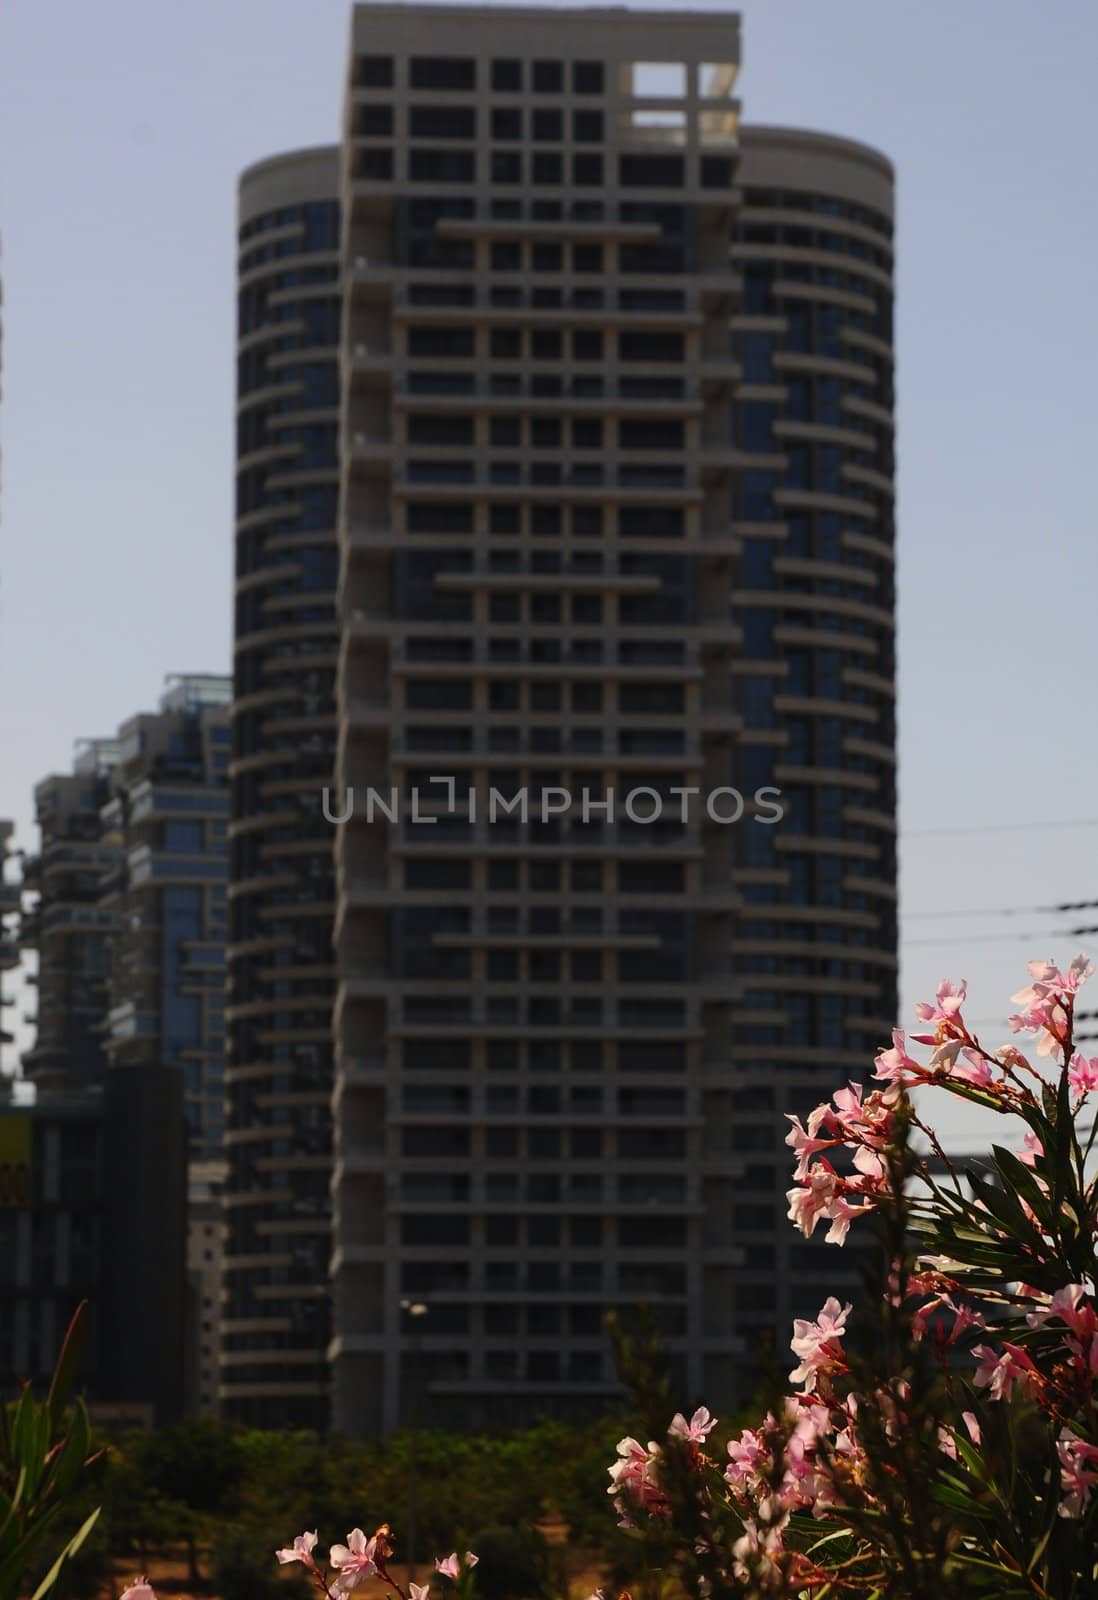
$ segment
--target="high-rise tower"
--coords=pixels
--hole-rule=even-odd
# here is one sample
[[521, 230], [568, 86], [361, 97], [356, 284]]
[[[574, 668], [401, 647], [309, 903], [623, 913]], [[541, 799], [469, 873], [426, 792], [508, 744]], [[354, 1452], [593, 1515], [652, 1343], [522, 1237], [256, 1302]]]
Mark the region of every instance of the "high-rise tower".
[[[671, 1347], [684, 1391], [726, 1393], [736, 1247], [726, 1108], [733, 1012], [731, 832], [696, 807], [682, 820], [675, 792], [728, 786], [738, 717], [730, 685], [740, 626], [732, 614], [733, 314], [738, 287], [729, 259], [736, 195], [738, 18], [715, 14], [357, 6], [344, 133], [345, 278], [340, 753], [343, 786], [400, 790], [400, 824], [358, 816], [339, 829], [334, 1418], [344, 1429], [368, 1430], [408, 1419], [413, 1391], [427, 1388], [434, 1419], [467, 1423], [600, 1406], [613, 1387], [602, 1319], [607, 1306], [648, 1300]], [[492, 792], [529, 795], [529, 813], [490, 814]], [[400, 1301], [426, 1303], [413, 1352]]]
[[875, 1050], [894, 1024], [897, 1003], [892, 268], [894, 181], [890, 163], [865, 145], [827, 135], [747, 124], [741, 131], [741, 196], [731, 260], [744, 285], [732, 330], [740, 370], [733, 426], [741, 457], [732, 510], [740, 546], [731, 598], [742, 633], [732, 678], [742, 725], [733, 764], [739, 786], [776, 785], [786, 811], [780, 827], [739, 829], [735, 880], [742, 897], [730, 956], [739, 987], [725, 1116], [738, 1172], [732, 1220], [741, 1258], [735, 1281], [735, 1326], [743, 1344], [740, 1390], [750, 1385], [760, 1345], [769, 1338], [782, 1350], [793, 1315], [810, 1315], [851, 1273], [853, 1253], [799, 1238], [785, 1218], [789, 1151], [775, 1146], [786, 1112], [804, 1112], [849, 1077], [863, 1081]]
[[338, 163], [335, 149], [313, 149], [278, 157], [249, 168], [239, 181], [236, 596], [231, 806], [229, 979], [226, 1147], [229, 1161], [221, 1397], [226, 1413], [257, 1425], [323, 1425], [327, 1415], [329, 1299], [333, 960], [332, 837], [321, 815], [321, 789], [331, 782], [335, 733], [338, 429], [337, 343], [340, 323]]
[[[879, 153], [831, 136], [740, 125], [736, 15], [366, 3], [355, 8], [341, 150], [290, 155], [250, 170], [241, 187], [241, 360], [229, 1138], [233, 1165], [222, 1396], [247, 1421], [321, 1418], [328, 1350], [335, 1426], [366, 1433], [426, 1416], [458, 1427], [602, 1407], [614, 1386], [602, 1321], [606, 1308], [647, 1302], [672, 1352], [679, 1392], [725, 1405], [752, 1387], [763, 1352], [851, 1272], [851, 1259], [790, 1234], [784, 1112], [805, 1110], [865, 1064], [894, 1021], [896, 976], [891, 311], [893, 173]], [[781, 790], [781, 821], [752, 797]]]

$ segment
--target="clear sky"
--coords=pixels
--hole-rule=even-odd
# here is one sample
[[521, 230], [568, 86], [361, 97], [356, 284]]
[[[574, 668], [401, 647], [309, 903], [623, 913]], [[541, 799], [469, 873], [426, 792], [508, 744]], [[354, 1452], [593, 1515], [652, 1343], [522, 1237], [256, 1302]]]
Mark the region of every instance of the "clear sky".
[[[1070, 956], [1066, 918], [1028, 913], [1028, 908], [1098, 897], [1098, 827], [1049, 830], [1035, 824], [1098, 818], [1098, 771], [1092, 690], [1098, 565], [1094, 462], [1098, 446], [1098, 207], [1095, 203], [1097, 6], [1082, 0], [744, 0], [744, 117], [809, 126], [868, 140], [898, 165], [900, 748], [905, 1014], [942, 972], [971, 979], [974, 1019], [1003, 1016], [1027, 954]], [[0, 567], [0, 815], [14, 815], [28, 844], [32, 783], [69, 763], [74, 737], [111, 733], [125, 716], [154, 704], [165, 672], [228, 670], [231, 626], [234, 183], [243, 165], [284, 148], [335, 140], [349, 20], [348, 0], [6, 0], [0, 15], [0, 226], [4, 299]]]

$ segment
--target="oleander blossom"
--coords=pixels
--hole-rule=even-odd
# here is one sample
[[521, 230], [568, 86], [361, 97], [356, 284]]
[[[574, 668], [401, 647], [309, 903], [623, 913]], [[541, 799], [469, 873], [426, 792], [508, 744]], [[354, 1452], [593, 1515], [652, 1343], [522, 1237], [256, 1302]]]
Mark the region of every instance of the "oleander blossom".
[[157, 1600], [156, 1593], [145, 1577], [142, 1576], [136, 1580], [121, 1593], [120, 1600]]
[[799, 1359], [799, 1364], [790, 1374], [790, 1382], [802, 1384], [806, 1393], [815, 1392], [820, 1377], [831, 1372], [844, 1363], [841, 1341], [852, 1306], [848, 1301], [843, 1307], [834, 1296], [828, 1298], [814, 1322], [799, 1318], [794, 1321], [794, 1334], [790, 1342], [792, 1351]]
[[318, 1541], [318, 1535], [315, 1531], [300, 1534], [294, 1540], [292, 1546], [276, 1550], [276, 1558], [280, 1564], [299, 1562], [311, 1568], [315, 1566], [312, 1553]]
[[[798, 1156], [793, 1174], [796, 1186], [787, 1192], [789, 1220], [807, 1237], [811, 1237], [820, 1219], [827, 1218], [831, 1225], [826, 1236], [827, 1243], [844, 1244], [851, 1222], [875, 1207], [889, 1192], [884, 1156], [893, 1133], [900, 1089], [894, 1084], [865, 1096], [862, 1084], [852, 1083], [835, 1092], [831, 1101], [815, 1107], [804, 1125], [798, 1116], [786, 1113], [791, 1125], [785, 1141]], [[841, 1174], [823, 1152], [829, 1150], [845, 1150], [851, 1171]]]
[[479, 1557], [470, 1551], [466, 1551], [461, 1558], [456, 1551], [442, 1559], [436, 1559], [435, 1569], [439, 1574], [454, 1580], [459, 1579], [463, 1567], [472, 1568], [478, 1564]]
[[1063, 1518], [1077, 1519], [1082, 1517], [1090, 1503], [1093, 1489], [1098, 1482], [1098, 1446], [1083, 1439], [1064, 1426], [1057, 1442], [1057, 1450], [1063, 1495], [1058, 1507], [1058, 1515]]
[[718, 1419], [711, 1414], [706, 1407], [699, 1407], [688, 1421], [682, 1413], [676, 1413], [668, 1429], [670, 1436], [680, 1437], [694, 1444], [702, 1445], [716, 1424]]
[[647, 1448], [630, 1435], [617, 1443], [617, 1459], [608, 1470], [611, 1481], [607, 1493], [612, 1496], [622, 1527], [632, 1527], [637, 1512], [649, 1517], [667, 1516], [669, 1506], [659, 1480], [660, 1448], [657, 1442], [650, 1440]]
[[379, 1558], [382, 1564], [390, 1553], [385, 1536], [388, 1532], [387, 1526], [368, 1539], [361, 1528], [355, 1528], [348, 1535], [346, 1544], [334, 1544], [329, 1551], [329, 1564], [338, 1574], [333, 1587], [337, 1594], [346, 1594], [379, 1571]]

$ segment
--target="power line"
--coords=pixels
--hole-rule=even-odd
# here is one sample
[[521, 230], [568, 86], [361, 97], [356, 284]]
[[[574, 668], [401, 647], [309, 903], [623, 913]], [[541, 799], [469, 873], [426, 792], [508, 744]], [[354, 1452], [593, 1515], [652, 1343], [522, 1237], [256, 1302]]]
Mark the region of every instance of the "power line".
[[1098, 930], [1076, 929], [1053, 929], [1036, 932], [1030, 931], [1006, 934], [968, 933], [963, 934], [925, 938], [901, 939], [901, 944], [906, 947], [965, 943], [1016, 942], [1078, 937], [1089, 932], [1098, 932]]
[[1019, 907], [970, 908], [939, 910], [924, 910], [904, 913], [905, 918], [915, 919], [930, 918], [958, 918], [974, 916], [984, 916], [1011, 917], [1023, 915], [1041, 915], [1083, 908], [1087, 903], [1076, 906], [1041, 906]]

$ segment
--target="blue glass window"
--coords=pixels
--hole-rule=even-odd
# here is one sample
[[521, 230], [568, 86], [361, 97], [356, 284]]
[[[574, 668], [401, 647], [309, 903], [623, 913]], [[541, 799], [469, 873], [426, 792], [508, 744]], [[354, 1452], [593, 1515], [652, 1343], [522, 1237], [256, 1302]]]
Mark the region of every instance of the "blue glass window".
[[198, 821], [169, 820], [164, 823], [162, 840], [163, 848], [174, 853], [196, 853], [202, 851], [204, 844], [204, 828], [202, 823]]
[[753, 401], [745, 404], [741, 409], [742, 444], [749, 452], [767, 452], [773, 449], [773, 433], [774, 407], [768, 403]]
[[745, 521], [769, 521], [774, 519], [774, 506], [773, 502], [774, 478], [772, 473], [759, 471], [746, 471], [742, 476], [740, 487], [740, 514]]
[[773, 340], [770, 334], [754, 332], [744, 335], [742, 345], [742, 356], [744, 379], [749, 384], [768, 384], [773, 382], [772, 356], [773, 350]]
[[769, 658], [773, 652], [773, 643], [772, 632], [774, 621], [774, 611], [770, 608], [752, 608], [745, 611], [743, 622], [744, 640], [744, 652], [749, 657]]

